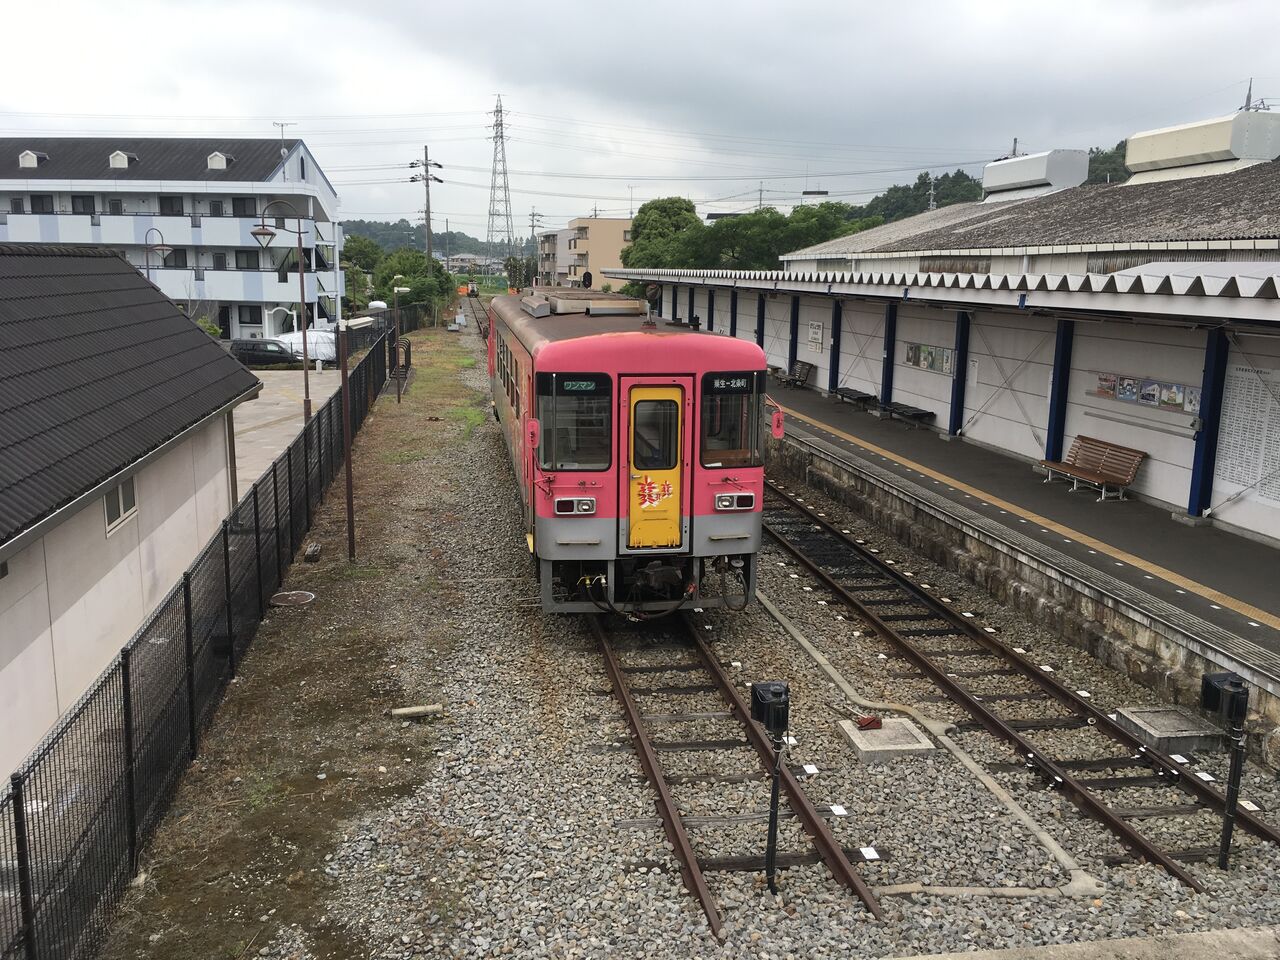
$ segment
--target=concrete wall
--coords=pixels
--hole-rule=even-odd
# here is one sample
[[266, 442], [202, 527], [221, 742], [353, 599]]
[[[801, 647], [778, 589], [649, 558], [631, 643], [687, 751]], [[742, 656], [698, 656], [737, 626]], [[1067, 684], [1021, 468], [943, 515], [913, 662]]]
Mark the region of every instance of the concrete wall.
[[1149, 455], [1132, 490], [1185, 511], [1194, 450], [1193, 413], [1167, 410], [1098, 395], [1098, 374], [1121, 374], [1140, 380], [1153, 378], [1198, 388], [1202, 382], [1205, 338], [1203, 331], [1120, 323], [1076, 323], [1064, 442], [1064, 452], [1079, 433], [1143, 450]]
[[108, 534], [102, 500], [93, 500], [9, 561], [9, 574], [0, 584], [0, 730], [0, 773], [12, 770], [103, 671], [218, 529], [230, 506], [230, 484], [226, 446], [226, 420], [219, 418], [135, 474], [137, 513]]
[[998, 314], [978, 310], [972, 316], [969, 345], [969, 364], [962, 434], [969, 439], [990, 445], [1030, 459], [1041, 459], [1044, 453], [1048, 407], [1048, 392], [1054, 354], [1056, 323], [1052, 318], [1019, 314]]
[[953, 379], [952, 374], [923, 369], [906, 363], [907, 347], [912, 344], [951, 350], [955, 343], [955, 312], [920, 306], [906, 304], [899, 306], [897, 318], [893, 399], [935, 412], [935, 423], [945, 427], [948, 420]]
[[845, 300], [842, 309], [841, 354], [839, 360], [839, 386], [880, 395], [882, 380], [885, 321], [885, 309], [883, 304], [852, 300]]
[[786, 368], [788, 362], [790, 310], [790, 297], [782, 294], [771, 295], [765, 294], [764, 348], [768, 365]]

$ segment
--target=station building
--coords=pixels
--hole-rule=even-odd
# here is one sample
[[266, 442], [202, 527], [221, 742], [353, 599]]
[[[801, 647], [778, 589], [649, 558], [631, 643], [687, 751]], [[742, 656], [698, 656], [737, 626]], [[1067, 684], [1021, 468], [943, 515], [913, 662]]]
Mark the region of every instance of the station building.
[[610, 277], [660, 286], [662, 316], [759, 342], [776, 368], [813, 364], [806, 386], [830, 395], [845, 387], [927, 410], [939, 435], [989, 447], [1022, 461], [1059, 460], [1077, 436], [1090, 436], [1147, 453], [1131, 492], [1192, 523], [1212, 523], [1253, 538], [1280, 544], [1280, 158], [1280, 114], [1241, 112], [1199, 123], [1138, 134], [1129, 139], [1126, 163], [1135, 175], [1124, 184], [1085, 185], [1087, 154], [1067, 150], [1007, 158], [987, 165], [983, 201], [953, 205], [788, 254], [777, 271], [607, 270]]

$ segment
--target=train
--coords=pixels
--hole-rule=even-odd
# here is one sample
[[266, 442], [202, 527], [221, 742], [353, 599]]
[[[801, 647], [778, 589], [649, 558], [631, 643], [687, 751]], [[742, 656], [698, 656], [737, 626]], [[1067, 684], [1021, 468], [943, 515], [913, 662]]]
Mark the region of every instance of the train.
[[744, 608], [755, 593], [764, 488], [763, 446], [765, 428], [782, 435], [782, 411], [766, 408], [767, 368], [763, 351], [754, 343], [651, 317], [646, 301], [574, 288], [554, 288], [546, 292], [494, 297], [488, 308], [487, 352], [494, 415], [500, 424], [515, 474], [528, 549], [536, 564], [542, 610], [552, 613], [613, 612], [635, 619], [652, 619], [686, 608]]

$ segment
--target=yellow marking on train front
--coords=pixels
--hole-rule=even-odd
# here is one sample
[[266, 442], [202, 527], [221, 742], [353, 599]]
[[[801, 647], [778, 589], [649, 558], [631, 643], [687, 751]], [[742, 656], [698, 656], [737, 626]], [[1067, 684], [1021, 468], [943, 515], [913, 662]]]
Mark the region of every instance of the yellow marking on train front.
[[1069, 527], [954, 478], [795, 410], [783, 407], [786, 415], [809, 425], [826, 431], [867, 451], [889, 459], [905, 467], [979, 498], [1009, 513], [1076, 541], [1118, 561], [1122, 562], [1275, 629], [1280, 629], [1280, 617], [1260, 608], [1091, 536]]

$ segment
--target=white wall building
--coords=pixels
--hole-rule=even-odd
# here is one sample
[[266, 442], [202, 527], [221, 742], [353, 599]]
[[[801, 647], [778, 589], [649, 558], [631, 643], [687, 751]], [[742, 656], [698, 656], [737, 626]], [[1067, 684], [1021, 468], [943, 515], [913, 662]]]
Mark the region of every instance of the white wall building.
[[115, 251], [32, 245], [0, 245], [0, 349], [8, 373], [0, 379], [0, 731], [0, 774], [12, 771], [101, 674], [220, 526], [235, 501], [232, 410], [261, 390], [260, 382], [151, 286]]
[[[0, 139], [0, 243], [28, 242], [104, 246], [119, 250], [192, 318], [204, 316], [218, 323], [225, 338], [272, 337], [295, 327], [288, 311], [296, 311], [299, 295], [295, 230], [302, 229], [305, 294], [308, 316], [324, 323], [338, 318], [345, 281], [339, 263], [344, 234], [336, 219], [339, 198], [302, 140], [25, 137]], [[250, 233], [264, 215], [277, 234], [265, 251]]]

